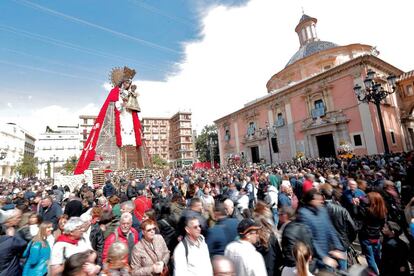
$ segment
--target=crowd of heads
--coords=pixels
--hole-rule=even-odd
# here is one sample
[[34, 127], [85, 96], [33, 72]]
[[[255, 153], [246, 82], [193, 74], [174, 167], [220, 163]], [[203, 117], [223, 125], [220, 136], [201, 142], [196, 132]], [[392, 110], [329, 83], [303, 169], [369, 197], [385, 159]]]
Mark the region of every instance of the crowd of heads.
[[[10, 182], [3, 180], [0, 184], [1, 236], [19, 237], [27, 243], [39, 242], [44, 245], [53, 237], [53, 243], [60, 241], [62, 236], [78, 241], [95, 231], [101, 231], [103, 239], [97, 249], [95, 241], [88, 243], [90, 250], [77, 253], [66, 259], [61, 268], [62, 275], [77, 275], [77, 270], [108, 271], [128, 266], [127, 274], [136, 269], [131, 263], [132, 246], [129, 235], [136, 232], [140, 240], [152, 241], [156, 235], [161, 235], [166, 244], [170, 257], [184, 236], [195, 242], [204, 236], [210, 242], [208, 232], [222, 220], [228, 218], [237, 219], [237, 238], [253, 244], [264, 257], [275, 240], [281, 252], [274, 271], [284, 266], [283, 231], [289, 222], [296, 221], [306, 224], [301, 215], [300, 209], [317, 210], [327, 208], [327, 202], [332, 202], [346, 209], [360, 230], [364, 227], [365, 211], [377, 218], [384, 220], [380, 235], [387, 237], [405, 235], [411, 251], [413, 238], [410, 229], [414, 213], [414, 154], [410, 152], [385, 155], [359, 156], [348, 159], [322, 158], [296, 160], [272, 165], [262, 164], [240, 165], [217, 169], [174, 169], [147, 173], [144, 177], [137, 177], [136, 171], [120, 171], [106, 174], [106, 183], [100, 187], [81, 183], [75, 190], [56, 186], [53, 182], [34, 178]], [[305, 275], [313, 258], [318, 260], [320, 252], [313, 252], [315, 245], [312, 241], [298, 241], [292, 247], [292, 256], [296, 261], [298, 275]], [[227, 270], [236, 272], [238, 268], [231, 258], [222, 254], [211, 258], [213, 271], [217, 276]], [[378, 272], [380, 261], [376, 260], [377, 267], [368, 264], [373, 272]], [[104, 249], [103, 244], [113, 235], [113, 242]], [[123, 236], [127, 242], [118, 242]], [[160, 270], [155, 263], [154, 269]]]

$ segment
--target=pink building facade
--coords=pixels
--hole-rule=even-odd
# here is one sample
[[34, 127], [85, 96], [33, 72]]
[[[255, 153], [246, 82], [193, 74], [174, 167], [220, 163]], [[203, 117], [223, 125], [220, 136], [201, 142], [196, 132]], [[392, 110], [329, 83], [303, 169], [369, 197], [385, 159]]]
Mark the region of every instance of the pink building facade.
[[[286, 161], [301, 155], [309, 157], [322, 157], [335, 156], [340, 144], [347, 143], [352, 145], [356, 155], [375, 154], [384, 152], [377, 112], [374, 104], [359, 103], [352, 87], [358, 84], [363, 87], [363, 81], [369, 68], [376, 72], [375, 80], [383, 84], [384, 89], [391, 90], [386, 81], [387, 76], [392, 75], [401, 76], [404, 72], [377, 57], [378, 51], [369, 45], [355, 44], [339, 46], [331, 42], [319, 40], [316, 33], [316, 19], [303, 14], [295, 30], [299, 38], [300, 48], [289, 61], [285, 68], [272, 76], [267, 84], [268, 94], [247, 104], [242, 108], [215, 121], [218, 131], [221, 163], [225, 165], [231, 157], [241, 157], [244, 161], [274, 163]], [[407, 150], [407, 141], [399, 107], [401, 101], [400, 92], [390, 95], [381, 106], [387, 138], [390, 151], [397, 152]]]

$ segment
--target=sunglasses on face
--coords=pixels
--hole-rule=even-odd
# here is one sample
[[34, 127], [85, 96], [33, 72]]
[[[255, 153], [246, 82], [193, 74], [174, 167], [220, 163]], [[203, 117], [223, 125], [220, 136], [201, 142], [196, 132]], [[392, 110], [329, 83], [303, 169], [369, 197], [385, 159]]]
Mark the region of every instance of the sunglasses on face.
[[149, 232], [154, 231], [157, 229], [154, 227], [152, 228], [147, 229], [144, 231]]
[[195, 225], [191, 227], [194, 229], [202, 228], [201, 227], [201, 225]]

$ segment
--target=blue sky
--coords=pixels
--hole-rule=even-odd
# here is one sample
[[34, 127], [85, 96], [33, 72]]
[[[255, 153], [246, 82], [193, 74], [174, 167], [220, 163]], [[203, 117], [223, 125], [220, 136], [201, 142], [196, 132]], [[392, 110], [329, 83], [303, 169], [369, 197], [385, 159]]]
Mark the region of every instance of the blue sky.
[[[168, 0], [152, 1], [132, 0], [124, 1], [92, 0], [88, 1], [80, 0], [63, 1], [49, 0], [45, 1], [7, 0], [0, 3], [1, 16], [0, 21], [0, 80], [5, 88], [12, 92], [18, 90], [20, 95], [33, 94], [29, 92], [34, 86], [36, 95], [33, 99], [34, 104], [43, 102], [43, 96], [59, 104], [62, 94], [82, 95], [92, 100], [95, 94], [85, 95], [85, 90], [97, 90], [106, 79], [108, 71], [116, 65], [128, 65], [138, 70], [138, 78], [142, 80], [164, 80], [167, 74], [174, 71], [174, 64], [183, 58], [182, 41], [186, 41], [199, 39], [199, 21], [198, 9], [191, 0]], [[7, 101], [11, 103], [18, 93], [8, 93]], [[74, 96], [73, 103], [78, 102]]]
[[220, 117], [241, 108], [243, 104], [266, 94], [265, 84], [272, 75], [281, 70], [300, 45], [294, 30], [301, 15], [302, 6], [307, 14], [318, 18], [318, 34], [320, 38], [342, 45], [353, 43], [362, 43], [377, 46], [383, 59], [405, 71], [414, 69], [413, 38], [406, 34], [411, 31], [413, 2], [408, 0], [395, 0], [392, 5], [387, 2], [350, 0], [342, 6], [322, 0], [298, 0], [292, 1], [260, 0], [60, 0], [1, 0], [0, 5], [0, 104], [0, 121], [13, 121], [36, 134], [47, 125], [77, 123], [76, 118], [81, 114], [96, 114], [108, 93], [105, 89], [109, 72], [113, 67], [127, 65], [138, 70], [137, 79], [143, 116], [169, 116], [180, 110], [191, 110], [193, 114], [193, 126], [198, 129]]

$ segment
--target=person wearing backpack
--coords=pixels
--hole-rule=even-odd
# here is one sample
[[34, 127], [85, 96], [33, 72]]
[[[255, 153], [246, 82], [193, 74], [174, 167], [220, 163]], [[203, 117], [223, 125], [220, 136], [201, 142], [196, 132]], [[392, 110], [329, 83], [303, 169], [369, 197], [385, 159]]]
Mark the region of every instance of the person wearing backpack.
[[212, 266], [210, 261], [209, 250], [204, 238], [201, 234], [201, 227], [199, 219], [194, 216], [192, 217], [186, 217], [185, 226], [186, 235], [179, 243], [175, 249], [173, 254], [174, 268], [174, 275], [186, 275], [209, 276], [213, 276]]
[[37, 234], [28, 245], [22, 257], [27, 259], [26, 260], [23, 270], [23, 276], [36, 275], [42, 276], [47, 274], [48, 270], [48, 265], [47, 263], [50, 257], [51, 253], [51, 249], [49, 243], [48, 245], [47, 237], [52, 234], [53, 228], [53, 224], [49, 222], [44, 222], [40, 224], [39, 231]]

